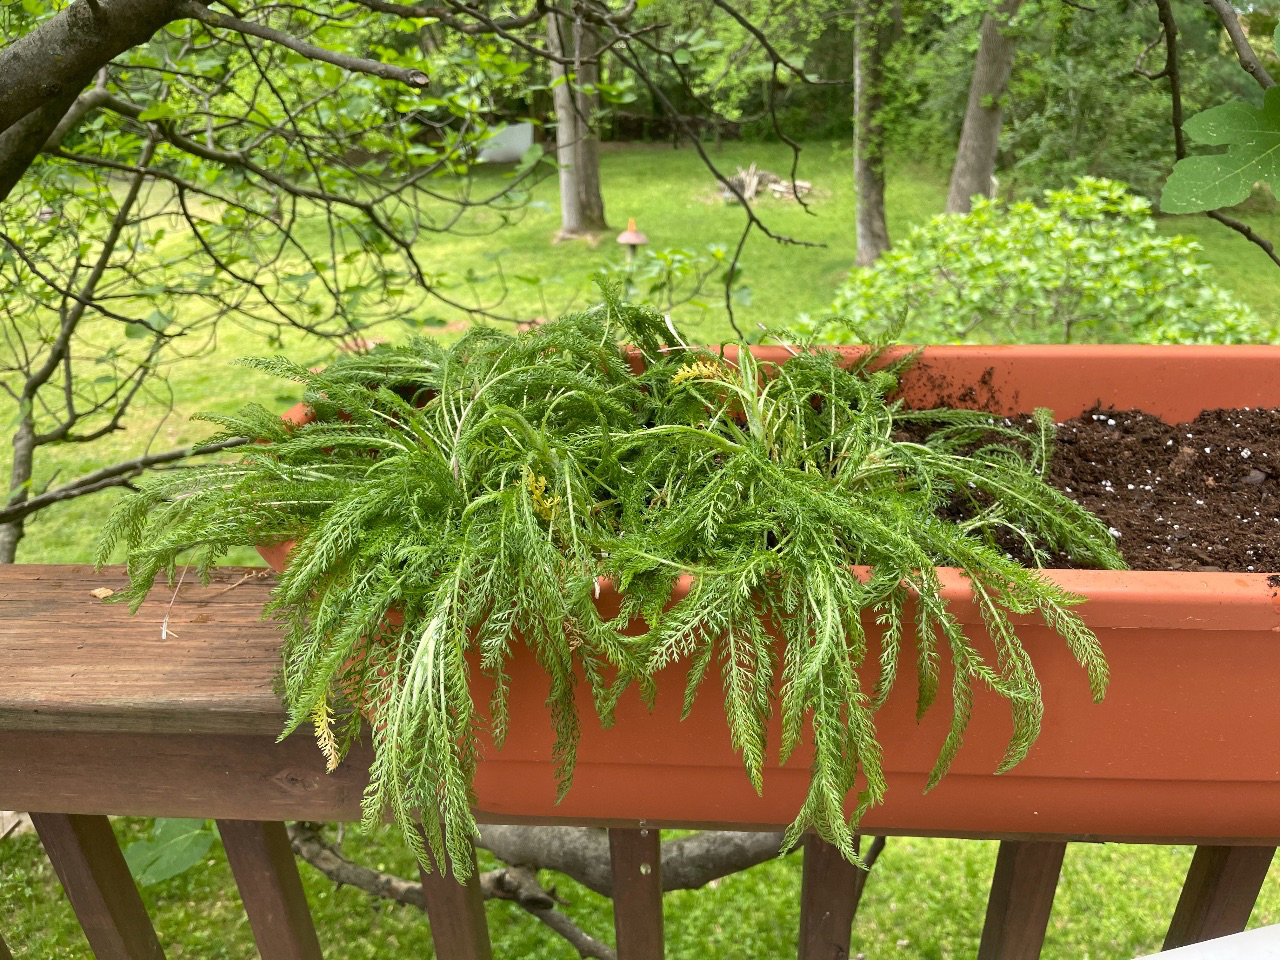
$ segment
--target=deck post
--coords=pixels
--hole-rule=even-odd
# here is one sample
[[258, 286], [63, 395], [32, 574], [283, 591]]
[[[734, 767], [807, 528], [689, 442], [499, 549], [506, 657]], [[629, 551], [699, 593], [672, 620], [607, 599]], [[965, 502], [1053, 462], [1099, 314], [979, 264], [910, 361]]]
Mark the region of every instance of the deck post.
[[1006, 841], [1000, 843], [977, 960], [1035, 960], [1040, 956], [1066, 848], [1066, 842], [1046, 841]]
[[660, 831], [652, 828], [616, 828], [608, 830], [611, 860], [612, 888], [618, 960], [662, 960], [664, 952]]
[[322, 955], [286, 828], [279, 821], [217, 820], [217, 826], [262, 960], [322, 960]]
[[[844, 858], [837, 848], [813, 834], [805, 835], [803, 849], [798, 960], [845, 960], [849, 956], [852, 925], [868, 874]], [[855, 851], [859, 839], [855, 837]]]
[[106, 816], [31, 812], [31, 819], [63, 886], [97, 960], [163, 960], [164, 953]]
[[492, 951], [473, 845], [471, 849], [471, 878], [462, 884], [447, 864], [437, 864], [427, 846], [427, 855], [431, 862], [430, 871], [420, 865], [420, 874], [432, 939], [438, 960], [492, 960]]
[[1168, 950], [1244, 931], [1276, 849], [1270, 846], [1206, 846], [1197, 847], [1162, 949]]

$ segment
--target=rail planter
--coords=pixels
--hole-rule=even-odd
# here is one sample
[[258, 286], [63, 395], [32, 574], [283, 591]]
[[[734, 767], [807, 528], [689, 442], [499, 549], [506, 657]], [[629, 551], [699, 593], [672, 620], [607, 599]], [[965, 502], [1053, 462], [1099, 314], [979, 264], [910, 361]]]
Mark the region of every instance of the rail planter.
[[[952, 723], [952, 663], [942, 641], [937, 700], [917, 722], [917, 653], [912, 628], [904, 629], [894, 690], [871, 715], [883, 758], [884, 796], [860, 820], [863, 831], [917, 835], [1076, 837], [1170, 841], [1185, 838], [1280, 840], [1280, 703], [1273, 690], [1280, 668], [1280, 579], [1268, 573], [1160, 573], [1107, 570], [1053, 570], [1048, 580], [1087, 599], [1077, 610], [1104, 650], [1111, 677], [1104, 701], [1095, 704], [1088, 677], [1060, 634], [1040, 617], [1016, 612], [1011, 619], [1043, 690], [1043, 724], [1025, 759], [996, 776], [1014, 731], [1009, 701], [976, 683], [970, 720], [948, 774], [929, 792], [924, 790]], [[682, 719], [690, 657], [656, 669], [651, 707], [633, 682], [620, 696], [607, 729], [592, 714], [593, 688], [576, 668], [574, 696], [581, 715], [571, 787], [563, 793], [556, 778], [557, 748], [548, 706], [549, 664], [529, 646], [515, 642], [505, 654], [506, 733], [500, 749], [492, 741], [488, 707], [496, 685], [483, 651], [467, 650], [465, 670], [477, 733], [473, 810], [480, 820], [775, 829], [792, 822], [810, 794], [814, 739], [808, 724], [786, 763], [779, 760], [786, 681], [780, 642], [758, 793], [744, 774], [743, 742], [733, 743], [726, 720], [732, 704], [720, 691], [721, 655], [710, 662], [702, 689]], [[930, 347], [903, 375], [899, 393], [911, 410], [947, 406], [1009, 416], [1047, 406], [1060, 421], [1095, 407], [1138, 409], [1176, 423], [1211, 408], [1280, 406], [1280, 347]], [[1001, 662], [966, 577], [956, 568], [939, 567], [942, 597], [974, 647], [992, 664]], [[433, 675], [423, 663], [404, 656], [364, 671], [357, 687], [376, 728], [395, 719], [377, 711], [390, 673], [431, 696]], [[861, 619], [867, 643], [858, 686], [870, 696], [881, 670], [882, 630], [870, 612]], [[287, 587], [310, 539], [259, 548]], [[534, 473], [521, 478], [547, 517], [566, 507]], [[619, 615], [624, 599], [603, 582], [594, 601], [604, 620]], [[757, 362], [782, 364], [789, 358], [786, 348], [754, 348]], [[668, 610], [697, 586], [695, 577], [676, 580]], [[299, 406], [284, 418], [295, 426], [311, 420], [311, 409]], [[845, 808], [851, 814], [866, 781], [860, 774]], [[319, 706], [314, 715], [323, 742], [330, 720]], [[905, 624], [914, 623], [913, 598], [902, 611]], [[352, 607], [347, 616], [358, 623], [370, 613]], [[343, 578], [361, 576], [355, 565], [341, 568]], [[636, 615], [629, 632], [639, 635], [644, 625]], [[486, 569], [470, 569], [467, 578], [484, 578]], [[372, 655], [372, 640], [356, 654]], [[311, 655], [295, 644], [293, 656]]]

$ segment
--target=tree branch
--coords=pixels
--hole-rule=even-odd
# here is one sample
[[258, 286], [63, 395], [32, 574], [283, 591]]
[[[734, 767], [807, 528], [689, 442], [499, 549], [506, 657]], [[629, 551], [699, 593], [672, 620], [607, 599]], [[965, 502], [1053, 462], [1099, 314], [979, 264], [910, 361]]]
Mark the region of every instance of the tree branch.
[[1264, 90], [1273, 87], [1275, 83], [1257, 56], [1244, 32], [1234, 7], [1226, 0], [1205, 0], [1205, 4], [1215, 12], [1229, 35], [1242, 67], [1255, 79]]
[[[45, 272], [41, 271], [34, 261], [15, 239], [5, 232], [0, 231], [0, 240], [11, 249], [37, 279], [63, 298], [86, 308], [91, 308], [99, 314], [122, 323], [143, 327], [147, 326], [143, 320], [115, 312], [106, 307], [102, 303], [85, 297], [54, 279]], [[138, 168], [122, 165], [118, 165], [120, 169], [135, 173], [143, 172]]]
[[228, 29], [241, 34], [260, 38], [287, 48], [309, 59], [328, 63], [353, 72], [363, 73], [398, 82], [419, 89], [429, 86], [429, 78], [420, 70], [395, 66], [374, 60], [347, 55], [312, 45], [275, 29], [215, 12], [195, 0], [183, 0], [178, 8], [183, 14], [199, 21], [212, 29]]
[[[409, 240], [397, 233], [378, 214], [372, 201], [357, 200], [298, 184], [255, 162], [242, 151], [233, 152], [208, 147], [177, 132], [172, 123], [161, 121], [151, 125], [169, 143], [180, 150], [207, 161], [244, 169], [293, 196], [312, 200], [325, 205], [334, 204], [358, 211], [381, 233], [392, 243], [400, 249], [416, 281], [424, 288], [430, 288]], [[136, 120], [143, 113], [140, 107], [112, 96], [104, 96], [101, 101], [101, 106]]]
[[4, 94], [0, 99], [0, 133], [7, 130], [20, 120], [54, 100], [70, 103], [93, 79], [95, 74], [115, 57], [151, 38], [162, 27], [178, 17], [176, 0], [75, 0], [65, 10], [0, 50], [0, 77], [4, 77]]
[[6, 199], [35, 159], [69, 110], [73, 109], [77, 99], [75, 92], [70, 91], [49, 99], [43, 106], [29, 113], [0, 133], [0, 203]]
[[[582, 957], [597, 960], [617, 960], [617, 955], [610, 947], [586, 933], [555, 907], [560, 902], [554, 893], [541, 886], [534, 871], [523, 867], [515, 866], [484, 872], [478, 877], [483, 899], [499, 899], [513, 901], [532, 916], [565, 939]], [[371, 895], [425, 910], [425, 899], [421, 884], [363, 866], [347, 859], [322, 836], [319, 825], [311, 823], [289, 824], [288, 830], [294, 852], [337, 884], [352, 886]]]
[[1140, 53], [1135, 63], [1134, 72], [1147, 79], [1154, 81], [1167, 76], [1167, 67], [1158, 72], [1153, 72], [1145, 67], [1146, 59], [1154, 48], [1167, 39], [1161, 34], [1154, 38]]
[[[1165, 67], [1159, 72], [1151, 76], [1151, 80], [1167, 76], [1170, 84], [1171, 120], [1174, 134], [1175, 160], [1181, 160], [1188, 154], [1183, 129], [1183, 112], [1180, 69], [1177, 44], [1178, 30], [1171, 0], [1155, 0], [1162, 27], [1166, 50]], [[1279, 267], [1280, 258], [1271, 242], [1254, 231], [1246, 224], [1219, 211], [1206, 211], [1206, 216], [1235, 231], [1264, 252]], [[1212, 6], [1216, 7], [1212, 0], [1205, 0]], [[1232, 19], [1238, 29], [1238, 20]]]
[[127, 485], [150, 467], [182, 460], [190, 457], [207, 455], [242, 445], [248, 442], [245, 438], [233, 438], [219, 443], [188, 446], [154, 454], [148, 454], [91, 472], [73, 481], [20, 503], [0, 509], [0, 525], [20, 520], [54, 503], [73, 499], [109, 488]]
[[96, 108], [107, 95], [106, 87], [108, 76], [107, 67], [98, 72], [94, 87], [78, 96], [65, 113], [44, 143], [43, 150], [54, 150], [88, 112]]
[[137, 200], [144, 180], [145, 168], [149, 166], [154, 155], [155, 141], [146, 140], [139, 163], [139, 171], [133, 179], [125, 196], [121, 201], [93, 268], [80, 291], [77, 299], [63, 317], [60, 331], [50, 348], [49, 355], [43, 365], [29, 373], [23, 387], [23, 397], [31, 400], [63, 361], [64, 354], [69, 348], [71, 338], [83, 316], [87, 305], [92, 299], [98, 284], [105, 273], [121, 234], [130, 218], [133, 206]]
[[[554, 870], [605, 896], [613, 895], [607, 832], [600, 828], [481, 825], [477, 845], [506, 862]], [[704, 831], [661, 843], [663, 891], [696, 889], [717, 878], [741, 871], [778, 856], [783, 834], [766, 832]]]
[[1254, 231], [1248, 225], [1217, 210], [1206, 212], [1206, 216], [1230, 228], [1261, 249], [1271, 260], [1275, 265], [1280, 266], [1280, 258], [1271, 242]]
[[467, 23], [450, 16], [449, 9], [443, 6], [399, 3], [386, 0], [355, 0], [362, 6], [375, 12], [410, 19], [434, 19], [457, 31], [471, 35], [521, 29], [539, 21], [547, 13], [546, 0], [537, 0], [533, 11], [521, 16], [489, 21], [487, 25], [483, 23]]

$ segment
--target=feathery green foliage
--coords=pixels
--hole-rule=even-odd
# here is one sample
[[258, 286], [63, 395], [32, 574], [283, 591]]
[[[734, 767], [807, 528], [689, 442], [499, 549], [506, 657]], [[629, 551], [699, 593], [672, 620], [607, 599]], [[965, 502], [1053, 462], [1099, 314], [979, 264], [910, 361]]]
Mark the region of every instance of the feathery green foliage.
[[[1058, 551], [1087, 566], [1122, 567], [1104, 526], [1042, 481], [1053, 425], [1041, 412], [1030, 435], [971, 410], [909, 411], [890, 399], [904, 363], [885, 365], [874, 354], [849, 367], [832, 351], [799, 351], [784, 364], [763, 364], [744, 348], [733, 365], [716, 353], [686, 347], [663, 317], [605, 290], [604, 304], [517, 335], [476, 329], [448, 349], [428, 340], [343, 359], [316, 373], [281, 359], [250, 361], [257, 367], [302, 383], [316, 419], [295, 429], [258, 405], [217, 420], [228, 435], [259, 438], [231, 463], [165, 475], [122, 503], [107, 525], [98, 557], [127, 544], [134, 605], [186, 555], [204, 571], [230, 547], [297, 539], [268, 611], [286, 624], [282, 687], [292, 729], [313, 722], [323, 749], [337, 762], [369, 719], [376, 756], [364, 809], [372, 821], [390, 810], [421, 857], [420, 818], [433, 855], [467, 872], [479, 716], [470, 691], [468, 654], [495, 680], [490, 732], [500, 746], [507, 725], [507, 667], [514, 644], [529, 644], [550, 678], [549, 704], [560, 789], [569, 789], [580, 722], [574, 689], [585, 678], [604, 724], [626, 686], [652, 697], [654, 671], [677, 660], [690, 663], [686, 711], [710, 673], [719, 673], [730, 734], [755, 789], [762, 790], [767, 752], [776, 747], [784, 760], [806, 739], [812, 746], [811, 787], [786, 841], [811, 828], [852, 858], [856, 821], [886, 790], [873, 715], [894, 687], [901, 647], [912, 632], [919, 652], [918, 711], [923, 715], [937, 695], [944, 647], [954, 663], [954, 718], [931, 781], [937, 783], [960, 746], [975, 685], [987, 685], [1011, 702], [1015, 727], [1002, 770], [1020, 761], [1037, 735], [1043, 708], [1034, 671], [1009, 615], [1037, 613], [1065, 639], [1102, 697], [1107, 671], [1095, 638], [1071, 608], [1079, 599], [1008, 558], [995, 535], [1012, 532], [1037, 560]], [[937, 566], [961, 567], [995, 646], [994, 663], [976, 649], [943, 599]], [[603, 577], [624, 595], [620, 614], [606, 621], [594, 603]], [[864, 690], [858, 667], [878, 657], [878, 682]], [[776, 708], [783, 722], [780, 744], [767, 743], [767, 721]], [[637, 345], [644, 369], [636, 373], [621, 340]], [[638, 618], [648, 626], [640, 637], [624, 632]], [[965, 503], [960, 523], [939, 515]], [[859, 783], [854, 814], [845, 806]]]

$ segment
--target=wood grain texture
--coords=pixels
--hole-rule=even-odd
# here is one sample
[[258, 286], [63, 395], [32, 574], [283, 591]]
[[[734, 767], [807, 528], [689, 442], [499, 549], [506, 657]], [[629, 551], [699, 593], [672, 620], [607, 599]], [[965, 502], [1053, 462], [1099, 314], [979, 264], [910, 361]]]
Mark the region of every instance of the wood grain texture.
[[280, 733], [285, 715], [273, 690], [281, 639], [279, 627], [260, 618], [273, 580], [264, 568], [226, 568], [216, 571], [206, 588], [190, 573], [178, 590], [159, 585], [132, 618], [126, 605], [94, 597], [92, 590], [124, 590], [128, 581], [121, 567], [109, 567], [96, 574], [91, 567], [0, 565], [0, 729], [81, 730], [131, 732]]
[[1244, 847], [1200, 846], [1196, 850], [1162, 949], [1168, 950], [1244, 931], [1275, 852], [1276, 847]]
[[835, 847], [815, 835], [806, 835], [804, 842], [798, 952], [798, 960], [847, 960], [849, 953], [852, 925], [867, 877], [867, 873], [846, 860]]
[[262, 960], [322, 960], [322, 954], [285, 825], [277, 821], [217, 820], [217, 826]]
[[50, 858], [97, 960], [164, 960], [164, 954], [106, 816], [82, 816], [32, 812], [31, 817], [41, 841]]
[[616, 828], [609, 830], [615, 935], [619, 960], [662, 960], [664, 953], [664, 938], [660, 838], [660, 831], [652, 828]]
[[324, 760], [311, 737], [301, 732], [277, 744], [275, 735], [263, 736], [53, 733], [45, 731], [0, 731], [0, 755], [5, 761], [5, 775], [0, 777], [0, 809], [51, 809], [66, 813], [187, 817], [251, 820], [359, 820], [361, 798], [368, 778], [369, 748], [358, 746], [334, 774], [325, 773]]
[[1048, 842], [1003, 841], [1000, 845], [977, 960], [1035, 960], [1040, 956], [1066, 847], [1066, 843]]
[[432, 861], [430, 871], [419, 867], [432, 939], [438, 960], [492, 960], [492, 951], [476, 865], [474, 848], [472, 848], [472, 876], [465, 884], [459, 882], [453, 873]]

